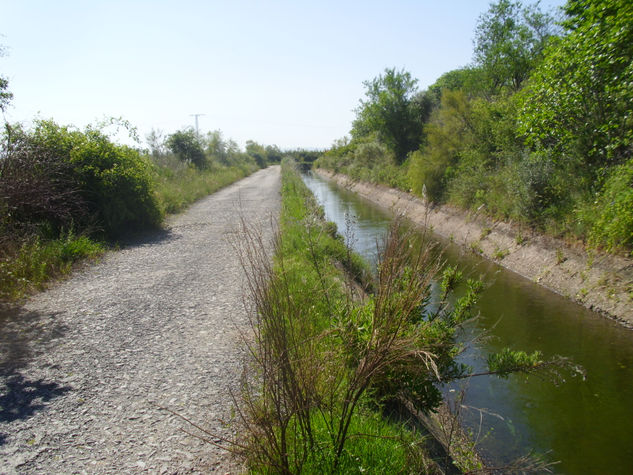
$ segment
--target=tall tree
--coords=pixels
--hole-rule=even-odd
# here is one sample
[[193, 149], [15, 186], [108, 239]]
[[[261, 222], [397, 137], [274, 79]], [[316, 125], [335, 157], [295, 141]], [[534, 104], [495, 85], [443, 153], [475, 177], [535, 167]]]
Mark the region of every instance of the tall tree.
[[361, 99], [359, 107], [355, 110], [356, 114], [351, 133], [353, 138], [357, 139], [375, 134], [394, 154], [399, 163], [405, 160], [407, 153], [418, 148], [422, 137], [422, 126], [429, 113], [424, 101], [416, 100], [417, 86], [417, 80], [413, 78], [409, 72], [393, 69], [385, 69], [384, 74], [363, 83], [366, 89], [365, 100]]
[[170, 150], [182, 161], [193, 164], [198, 168], [204, 168], [207, 164], [205, 153], [196, 133], [193, 129], [189, 128], [190, 129], [180, 130], [169, 136], [166, 143]]
[[206, 151], [209, 156], [213, 157], [223, 164], [228, 164], [228, 160], [227, 145], [223, 138], [221, 130], [216, 130], [207, 133], [204, 141], [206, 146]]
[[545, 59], [535, 72], [523, 97], [519, 120], [519, 131], [524, 134], [532, 145], [553, 150], [557, 156], [574, 156], [593, 167], [601, 167], [622, 162], [633, 155], [633, 28], [633, 3], [629, 0], [569, 0], [565, 8], [567, 35], [547, 49]]
[[246, 143], [246, 153], [255, 160], [256, 164], [261, 168], [267, 167], [267, 154], [266, 150], [264, 146], [252, 140], [248, 140]]
[[513, 92], [519, 89], [537, 63], [541, 59], [544, 48], [549, 38], [555, 34], [556, 30], [553, 17], [540, 11], [538, 4], [525, 7], [518, 1], [504, 0], [499, 0], [495, 3], [492, 3], [488, 11], [480, 16], [475, 33], [475, 63], [482, 68], [485, 74], [490, 92], [496, 93], [508, 87]]
[[146, 142], [149, 147], [149, 151], [154, 158], [163, 156], [166, 152], [167, 148], [166, 141], [161, 130], [152, 128], [150, 132], [146, 136]]

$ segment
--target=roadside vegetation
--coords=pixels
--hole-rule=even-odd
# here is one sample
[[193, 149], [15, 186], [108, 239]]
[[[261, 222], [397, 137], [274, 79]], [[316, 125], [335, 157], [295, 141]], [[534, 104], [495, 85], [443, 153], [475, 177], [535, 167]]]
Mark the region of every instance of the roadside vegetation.
[[[237, 402], [240, 439], [237, 444], [253, 473], [440, 473], [440, 465], [456, 463], [462, 471], [483, 469], [471, 448], [463, 445], [452, 447], [451, 459], [437, 462], [428, 455], [425, 440], [411, 423], [404, 422], [390, 410], [395, 403], [425, 414], [434, 413], [443, 402], [439, 384], [470, 377], [472, 369], [455, 361], [464, 347], [454, 338], [464, 323], [474, 317], [474, 307], [483, 288], [482, 282], [467, 280], [464, 291], [456, 295], [455, 290], [463, 275], [454, 267], [445, 267], [427, 242], [413, 243], [413, 236], [396, 223], [385, 238], [377, 269], [373, 273], [345, 245], [334, 225], [323, 220], [323, 211], [302, 181], [293, 161], [285, 159], [282, 165], [282, 213], [273, 258], [266, 252], [260, 233], [245, 225], [235, 240], [248, 278], [248, 285], [254, 306], [251, 323], [255, 337], [246, 339], [252, 358], [242, 381], [242, 392]], [[487, 373], [505, 377], [512, 372], [549, 372], [556, 376], [564, 363], [561, 359], [544, 361], [540, 353], [529, 354], [506, 349], [489, 357]], [[546, 466], [527, 458], [505, 473]]]
[[[58, 124], [51, 120], [38, 120], [28, 129], [20, 125], [5, 124], [0, 152], [0, 300], [17, 300], [31, 291], [42, 287], [50, 278], [68, 273], [75, 262], [94, 257], [131, 235], [159, 227], [167, 213], [175, 213], [194, 201], [273, 162], [278, 162], [282, 156], [276, 147], [265, 147], [250, 141], [245, 153], [233, 142], [223, 140], [219, 131], [198, 138], [192, 130], [182, 130], [163, 138], [155, 131], [148, 138], [150, 151], [115, 143], [102, 127], [89, 127], [84, 130]], [[3, 108], [11, 98], [8, 92], [2, 92]], [[133, 136], [134, 130], [122, 122]], [[0, 85], [6, 91], [6, 81]]]
[[418, 91], [417, 82], [407, 71], [392, 69], [365, 83], [366, 95], [360, 102], [349, 138], [341, 139], [317, 161], [317, 165], [362, 180], [381, 183], [425, 196], [434, 203], [448, 203], [465, 209], [480, 210], [494, 217], [529, 225], [535, 229], [614, 252], [632, 253], [633, 241], [633, 83], [627, 79], [633, 76], [633, 4], [626, 0], [568, 0], [561, 18], [540, 10], [538, 3], [529, 6], [514, 0], [496, 0], [480, 17], [474, 35], [473, 63], [444, 74], [426, 90]]

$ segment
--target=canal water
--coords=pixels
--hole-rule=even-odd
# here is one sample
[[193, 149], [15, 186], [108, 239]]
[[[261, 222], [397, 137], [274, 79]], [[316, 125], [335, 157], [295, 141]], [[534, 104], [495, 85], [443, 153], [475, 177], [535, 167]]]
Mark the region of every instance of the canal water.
[[[438, 237], [446, 262], [459, 265], [466, 275], [482, 278], [488, 285], [479, 305], [481, 316], [462, 336], [467, 341], [473, 334], [485, 332], [490, 338], [470, 348], [460, 357], [477, 371], [484, 369], [486, 354], [508, 347], [532, 352], [539, 349], [546, 358], [557, 354], [569, 358], [586, 369], [586, 378], [573, 377], [558, 385], [537, 376], [512, 375], [507, 380], [489, 376], [472, 378], [465, 389], [464, 422], [478, 437], [478, 448], [484, 457], [497, 463], [503, 463], [530, 452], [544, 454], [547, 460], [561, 462], [552, 467], [554, 473], [575, 474], [633, 474], [633, 331], [627, 329], [484, 259], [464, 251]], [[377, 256], [377, 243], [384, 234], [392, 219], [390, 214], [355, 194], [312, 174], [306, 174], [303, 179], [324, 209], [327, 219], [336, 223], [342, 235], [347, 228], [352, 248], [374, 263]], [[452, 385], [442, 389], [449, 395], [460, 388]]]

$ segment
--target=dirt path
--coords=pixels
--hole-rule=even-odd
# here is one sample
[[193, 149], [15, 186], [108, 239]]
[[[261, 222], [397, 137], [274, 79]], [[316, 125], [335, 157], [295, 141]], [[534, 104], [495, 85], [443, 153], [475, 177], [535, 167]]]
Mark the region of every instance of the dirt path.
[[241, 370], [238, 328], [247, 322], [242, 297], [242, 271], [226, 235], [237, 228], [241, 213], [247, 221], [269, 222], [279, 209], [279, 168], [271, 166], [193, 205], [187, 212], [170, 220], [168, 230], [146, 241], [109, 254], [98, 264], [90, 267], [48, 291], [38, 295], [10, 316], [0, 316], [0, 473], [166, 473], [233, 472], [237, 470], [226, 453], [183, 432], [181, 428], [192, 428], [180, 419], [158, 408], [161, 404], [226, 437], [232, 431], [221, 422], [229, 419], [231, 403], [228, 388], [235, 388]]

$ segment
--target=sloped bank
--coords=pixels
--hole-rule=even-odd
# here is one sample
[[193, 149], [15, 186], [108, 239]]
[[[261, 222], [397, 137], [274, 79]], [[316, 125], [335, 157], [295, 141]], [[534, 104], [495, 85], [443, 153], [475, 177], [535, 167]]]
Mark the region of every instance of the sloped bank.
[[573, 248], [562, 241], [501, 221], [496, 221], [476, 213], [467, 212], [448, 206], [427, 206], [423, 200], [410, 194], [383, 186], [353, 180], [346, 176], [322, 169], [315, 169], [316, 173], [341, 185], [380, 206], [396, 212], [404, 212], [410, 220], [420, 225], [425, 225], [441, 236], [467, 248], [523, 276], [586, 307], [615, 320], [629, 328], [633, 328], [633, 260], [589, 250]]

